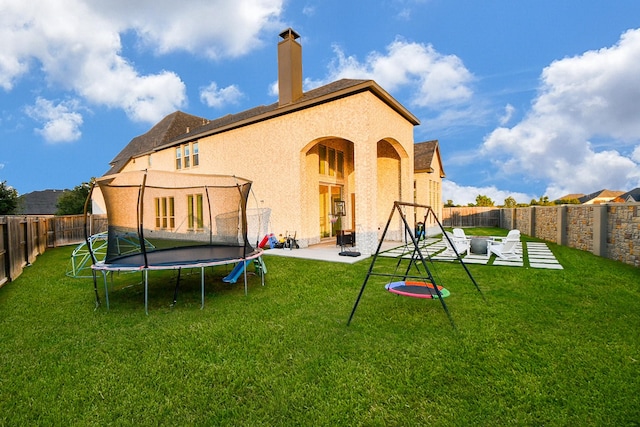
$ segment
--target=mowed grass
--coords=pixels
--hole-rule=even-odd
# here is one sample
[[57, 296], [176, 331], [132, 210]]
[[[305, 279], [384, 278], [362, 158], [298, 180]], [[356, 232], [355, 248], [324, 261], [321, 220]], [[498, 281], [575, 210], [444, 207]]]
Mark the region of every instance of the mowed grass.
[[[199, 273], [183, 271], [176, 307], [171, 306], [177, 272], [150, 272], [149, 316], [145, 315], [139, 274], [115, 274], [109, 312], [104, 305], [94, 310], [93, 280], [65, 277], [72, 247], [48, 250], [17, 280], [0, 288], [0, 425], [149, 425], [320, 426], [355, 425], [372, 426], [455, 425], [638, 426], [640, 419], [640, 269], [549, 243], [564, 271], [476, 265], [468, 266], [484, 295], [479, 294], [459, 263], [430, 264], [437, 280], [452, 292], [446, 303], [457, 328], [453, 329], [439, 302], [395, 296], [384, 290], [385, 278], [371, 277], [350, 326], [345, 325], [370, 265], [370, 259], [351, 265], [265, 256], [268, 272], [264, 288], [257, 276], [250, 277], [247, 297], [242, 284], [228, 285], [220, 281], [232, 266], [207, 271], [206, 303], [201, 311]], [[393, 273], [396, 262], [382, 258], [377, 265]], [[496, 230], [469, 230], [467, 234], [496, 234]]]

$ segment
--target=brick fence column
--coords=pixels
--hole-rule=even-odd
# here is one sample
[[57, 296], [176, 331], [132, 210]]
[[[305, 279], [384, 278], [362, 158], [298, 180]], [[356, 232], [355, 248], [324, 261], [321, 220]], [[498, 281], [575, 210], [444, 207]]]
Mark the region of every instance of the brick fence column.
[[607, 233], [608, 211], [608, 205], [598, 205], [594, 206], [593, 217], [593, 243], [592, 253], [598, 256], [606, 257], [607, 253]]
[[557, 233], [556, 242], [560, 245], [567, 246], [568, 242], [567, 229], [567, 210], [566, 206], [562, 205], [558, 206], [557, 215]]
[[536, 233], [536, 216], [535, 212], [536, 208], [535, 207], [531, 207], [529, 211], [530, 215], [530, 225], [529, 236], [534, 237], [535, 237]]

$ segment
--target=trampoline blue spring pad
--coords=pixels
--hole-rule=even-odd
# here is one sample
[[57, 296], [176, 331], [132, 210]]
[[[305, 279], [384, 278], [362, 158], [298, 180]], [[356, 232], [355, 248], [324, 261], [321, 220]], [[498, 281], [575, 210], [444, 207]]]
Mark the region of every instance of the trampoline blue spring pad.
[[[439, 297], [433, 283], [424, 282], [402, 281], [388, 283], [385, 287], [388, 291], [395, 294], [417, 298], [433, 299]], [[443, 298], [449, 296], [450, 292], [446, 289], [440, 286], [436, 287], [440, 292]]]

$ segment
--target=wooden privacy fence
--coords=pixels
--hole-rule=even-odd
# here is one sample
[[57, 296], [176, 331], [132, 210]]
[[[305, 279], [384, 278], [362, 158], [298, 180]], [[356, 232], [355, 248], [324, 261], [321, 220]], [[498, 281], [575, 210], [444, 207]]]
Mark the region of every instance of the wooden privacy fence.
[[[48, 248], [80, 243], [85, 240], [84, 229], [84, 215], [75, 215], [73, 216], [49, 217], [27, 216], [0, 216], [0, 287], [9, 281], [15, 280], [22, 272], [24, 268], [34, 262], [37, 256], [43, 253]], [[89, 217], [90, 235], [107, 230], [107, 219], [105, 215], [93, 215]]]
[[[55, 247], [81, 243], [85, 238], [85, 219], [84, 215], [68, 215], [64, 216], [49, 217], [47, 220], [48, 225], [47, 238], [47, 247]], [[92, 215], [88, 217], [89, 236], [107, 230], [107, 215]]]
[[494, 207], [444, 207], [442, 216], [443, 214], [442, 222], [445, 227], [500, 227], [501, 221], [501, 210]]

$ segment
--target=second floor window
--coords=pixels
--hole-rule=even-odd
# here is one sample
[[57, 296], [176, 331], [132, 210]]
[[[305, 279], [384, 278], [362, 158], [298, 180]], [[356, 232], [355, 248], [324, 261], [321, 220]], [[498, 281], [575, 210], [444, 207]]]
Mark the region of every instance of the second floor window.
[[191, 167], [190, 158], [190, 149], [189, 144], [188, 144], [183, 147], [184, 149], [184, 166], [185, 168], [189, 168]]
[[192, 145], [193, 150], [192, 151], [192, 160], [193, 158], [192, 164], [194, 167], [199, 165], [199, 158], [198, 143], [196, 142], [195, 141]]
[[319, 161], [319, 174], [322, 175], [331, 176], [340, 179], [344, 179], [344, 152], [323, 145], [319, 145], [318, 149]]
[[184, 144], [176, 148], [175, 155], [176, 159], [175, 164], [176, 170], [191, 168], [199, 165], [199, 151], [198, 142], [194, 142], [192, 143]]

